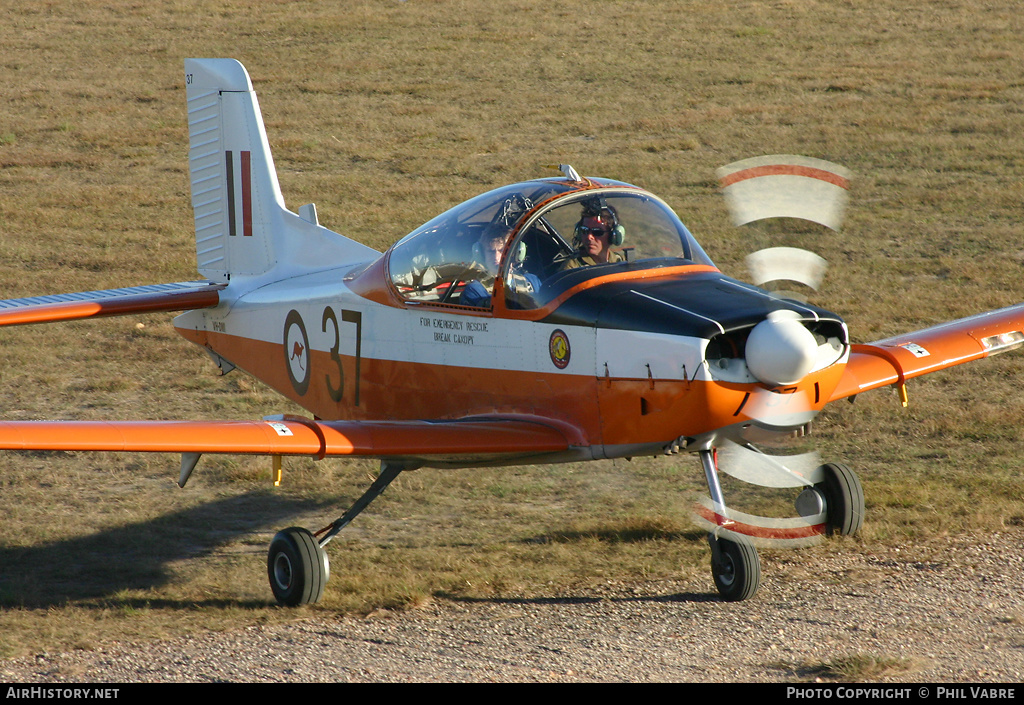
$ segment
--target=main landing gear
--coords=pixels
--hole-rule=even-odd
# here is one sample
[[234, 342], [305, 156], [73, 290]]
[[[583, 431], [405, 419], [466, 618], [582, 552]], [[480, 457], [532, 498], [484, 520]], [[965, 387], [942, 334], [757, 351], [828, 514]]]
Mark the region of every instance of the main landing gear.
[[846, 465], [831, 463], [823, 466], [825, 480], [814, 488], [824, 494], [828, 520], [827, 519], [828, 534], [852, 535], [858, 532], [863, 523], [865, 508], [864, 492], [858, 476]]
[[301, 527], [291, 527], [278, 532], [270, 544], [267, 563], [268, 576], [272, 592], [280, 604], [291, 607], [319, 602], [330, 575], [329, 560], [324, 548], [331, 539], [360, 513], [404, 470], [411, 470], [418, 466], [397, 462], [382, 461], [380, 475], [345, 514], [317, 533], [321, 538]]
[[329, 560], [327, 554], [310, 531], [300, 527], [290, 527], [277, 533], [271, 543], [268, 558], [268, 573], [272, 590], [279, 603], [286, 606], [294, 606], [318, 602], [322, 596], [324, 588], [329, 578]]
[[[825, 530], [828, 535], [853, 535], [862, 527], [865, 509], [863, 488], [856, 474], [846, 465], [831, 463], [819, 467], [821, 481], [803, 491], [796, 501], [797, 511], [803, 516], [825, 515]], [[729, 530], [727, 538], [720, 536], [718, 531], [709, 534], [708, 539], [712, 554], [711, 563], [712, 575], [717, 589], [723, 601], [740, 601], [752, 598], [760, 586], [761, 568], [758, 553], [752, 541], [739, 531]], [[720, 484], [713, 449], [698, 451], [716, 514], [718, 527], [738, 529], [738, 525], [729, 519]]]

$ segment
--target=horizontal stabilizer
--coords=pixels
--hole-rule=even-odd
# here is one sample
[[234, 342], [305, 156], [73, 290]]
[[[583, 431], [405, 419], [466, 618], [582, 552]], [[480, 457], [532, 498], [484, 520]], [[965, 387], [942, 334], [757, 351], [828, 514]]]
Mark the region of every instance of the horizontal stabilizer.
[[205, 281], [195, 281], [141, 286], [4, 300], [0, 300], [0, 326], [18, 325], [165, 311], [182, 311], [215, 307], [219, 301], [219, 292], [226, 285]]

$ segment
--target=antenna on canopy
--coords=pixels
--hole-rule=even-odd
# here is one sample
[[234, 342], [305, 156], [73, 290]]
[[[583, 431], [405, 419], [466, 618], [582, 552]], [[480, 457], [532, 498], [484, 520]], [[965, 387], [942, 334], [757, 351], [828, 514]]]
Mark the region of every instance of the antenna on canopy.
[[560, 164], [556, 165], [545, 165], [545, 168], [557, 169], [561, 171], [564, 176], [571, 181], [576, 182], [581, 182], [585, 181], [571, 165], [567, 164]]

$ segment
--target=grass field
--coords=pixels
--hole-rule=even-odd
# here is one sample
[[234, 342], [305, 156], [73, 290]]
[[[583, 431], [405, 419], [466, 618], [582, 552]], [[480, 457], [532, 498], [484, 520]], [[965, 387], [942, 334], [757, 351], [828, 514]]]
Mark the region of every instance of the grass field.
[[[844, 316], [859, 343], [1024, 300], [1022, 204], [1024, 194], [1024, 16], [1015, 2], [852, 0], [846, 2], [514, 1], [251, 2], [239, 0], [1, 2], [0, 58], [0, 298], [196, 279], [181, 60], [191, 56], [231, 56], [246, 64], [258, 92], [288, 206], [316, 201], [323, 224], [380, 250], [442, 210], [493, 186], [552, 174], [541, 165], [556, 163], [647, 187], [672, 205], [725, 273], [743, 278], [742, 256], [772, 243], [808, 247], [828, 259], [832, 268], [815, 302]], [[0, 479], [0, 657], [280, 619], [309, 613], [414, 606], [439, 595], [554, 596], [603, 581], [707, 575], [707, 546], [688, 519], [689, 493], [703, 486], [697, 461], [691, 457], [406, 475], [331, 545], [332, 577], [322, 606], [293, 611], [273, 607], [265, 575], [265, 548], [276, 529], [290, 525], [322, 526], [362, 492], [374, 463], [286, 461], [284, 488], [269, 486], [269, 460], [205, 458], [186, 491], [176, 489], [177, 457], [8, 452]], [[862, 536], [792, 555], [811, 564], [820, 553], [1024, 524], [1020, 446], [1024, 415], [1024, 355], [1009, 354], [912, 382], [907, 411], [885, 390], [830, 409], [814, 425], [820, 451], [855, 466], [865, 483], [869, 516]], [[220, 379], [204, 353], [175, 336], [168, 314], [0, 331], [3, 418], [251, 418], [298, 409], [239, 372]], [[713, 169], [744, 157], [773, 153], [805, 154], [841, 163], [854, 173], [850, 207], [843, 231], [731, 227]]]

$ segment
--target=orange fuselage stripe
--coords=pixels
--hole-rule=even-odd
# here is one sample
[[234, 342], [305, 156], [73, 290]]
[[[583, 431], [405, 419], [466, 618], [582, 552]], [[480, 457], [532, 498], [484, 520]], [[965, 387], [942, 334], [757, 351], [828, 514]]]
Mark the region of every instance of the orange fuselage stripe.
[[[701, 381], [609, 378], [553, 372], [495, 370], [461, 366], [362, 358], [359, 373], [359, 406], [355, 405], [356, 364], [353, 356], [341, 355], [344, 382], [339, 385], [337, 362], [327, 352], [311, 350], [310, 382], [305, 394], [299, 395], [289, 379], [284, 345], [213, 332], [178, 330], [188, 339], [212, 349], [322, 419], [381, 420], [462, 418], [467, 416], [520, 415], [551, 419], [579, 429], [582, 442], [590, 446], [668, 442], [680, 436], [691, 436], [751, 420], [752, 404], [747, 404], [749, 393], [764, 389], [759, 385]], [[800, 392], [811, 409], [822, 408], [843, 371], [840, 364], [810, 375], [787, 392]], [[779, 404], [798, 399], [797, 395], [778, 394]], [[341, 386], [341, 399], [335, 402], [330, 392]]]

